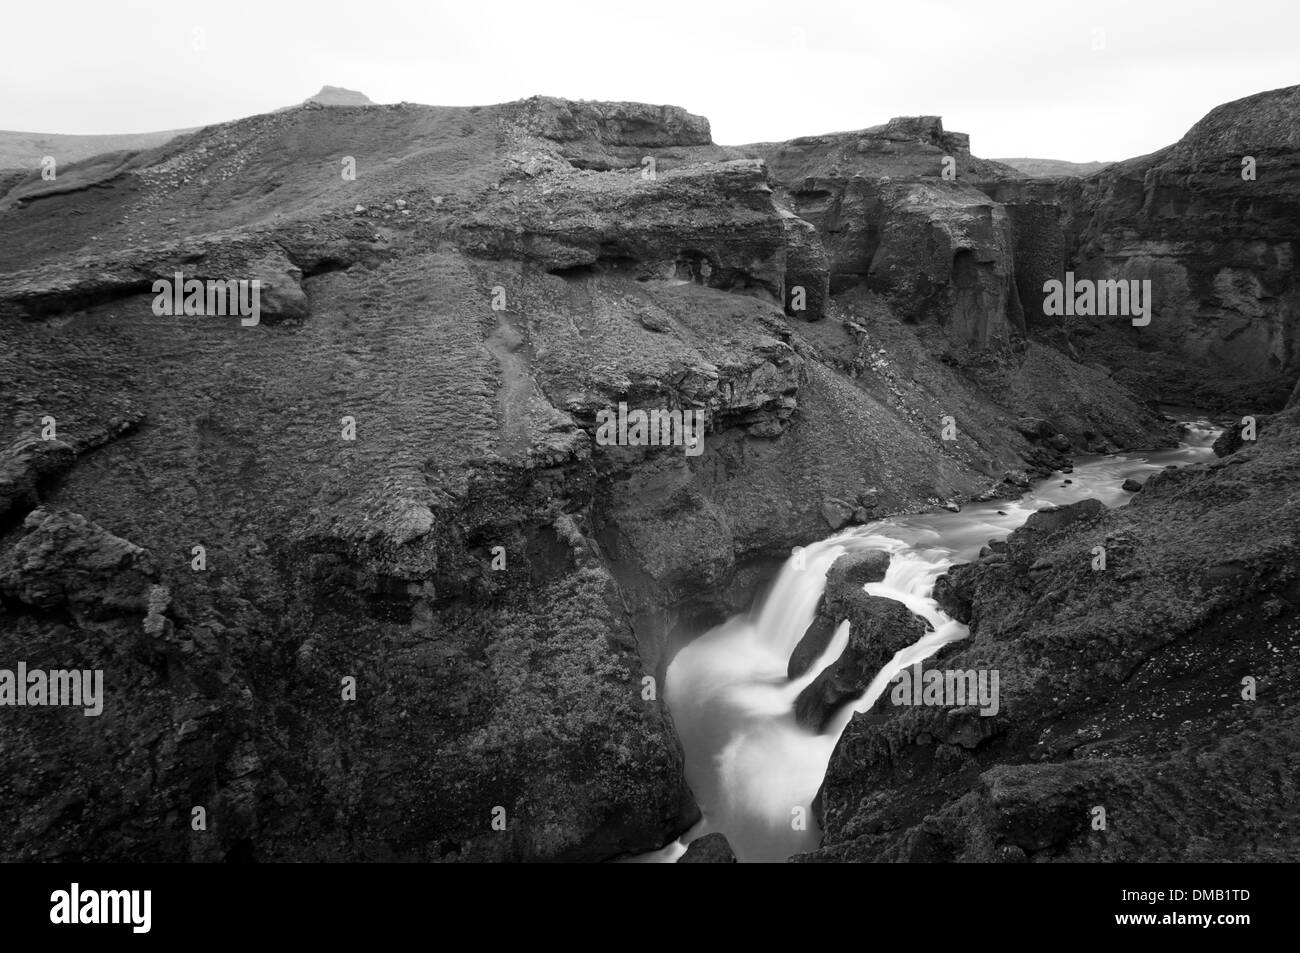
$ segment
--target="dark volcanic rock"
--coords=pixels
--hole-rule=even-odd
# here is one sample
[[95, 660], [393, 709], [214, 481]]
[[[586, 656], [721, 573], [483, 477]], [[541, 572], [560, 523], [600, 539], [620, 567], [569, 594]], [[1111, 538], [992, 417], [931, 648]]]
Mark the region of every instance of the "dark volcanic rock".
[[846, 606], [866, 583], [883, 581], [890, 562], [889, 553], [874, 550], [845, 554], [836, 559], [827, 573], [826, 589], [818, 609], [819, 617], [796, 645], [788, 664], [787, 674], [792, 679], [802, 676], [829, 644], [838, 620], [833, 620], [829, 605], [833, 599], [836, 606]]
[[45, 440], [33, 434], [20, 438], [0, 453], [0, 516], [6, 515], [15, 505], [25, 502], [33, 506], [37, 501], [37, 488], [39, 481], [48, 476], [66, 469], [74, 463], [76, 454], [72, 447], [60, 440]]
[[158, 578], [151, 558], [142, 548], [111, 534], [78, 514], [35, 509], [24, 522], [26, 533], [0, 560], [0, 593], [34, 608], [46, 610], [65, 605], [79, 612], [93, 614], [135, 612], [143, 615], [147, 608], [150, 587]]
[[840, 556], [828, 571], [826, 591], [818, 608], [817, 617], [792, 654], [788, 670], [792, 679], [803, 675], [830, 643], [837, 626], [845, 619], [849, 624], [849, 640], [841, 656], [824, 670], [798, 697], [795, 708], [799, 721], [819, 731], [832, 714], [845, 703], [860, 695], [885, 662], [898, 650], [916, 641], [925, 631], [925, 624], [897, 601], [866, 594], [861, 587], [866, 583], [883, 579], [889, 563], [889, 554], [882, 552], [863, 552]]
[[[1225, 457], [1253, 444], [1254, 440], [1249, 441], [1244, 438], [1247, 428], [1245, 424], [1235, 424], [1226, 428], [1214, 441], [1212, 448], [1216, 456]], [[1268, 418], [1264, 416], [1254, 417], [1254, 424], [1255, 440], [1267, 425]]]
[[133, 430], [144, 415], [135, 411], [122, 417], [109, 417], [99, 424], [82, 428], [66, 441], [53, 436], [50, 440], [32, 433], [21, 436], [0, 453], [0, 518], [8, 515], [15, 507], [34, 506], [39, 502], [41, 484], [74, 466], [79, 454], [96, 448]]
[[830, 499], [823, 503], [820, 510], [823, 519], [831, 530], [838, 530], [854, 518], [855, 507], [843, 500], [837, 499]]
[[936, 580], [931, 594], [942, 611], [963, 624], [970, 623], [971, 605], [969, 597], [965, 594], [963, 589], [954, 583], [953, 573], [962, 566], [955, 566]]
[[829, 265], [821, 239], [813, 225], [782, 209], [786, 259], [784, 302], [787, 314], [809, 320], [819, 320], [824, 317], [830, 293]]
[[1071, 504], [1043, 508], [1031, 514], [1021, 528], [1014, 533], [1008, 543], [1009, 548], [1025, 539], [1030, 534], [1048, 534], [1057, 532], [1076, 523], [1093, 520], [1102, 514], [1107, 508], [1099, 500], [1089, 498]]
[[[926, 631], [925, 624], [898, 601], [864, 594], [845, 597], [837, 607], [849, 621], [849, 641], [840, 657], [819, 674], [797, 698], [794, 711], [800, 722], [815, 730], [822, 730], [835, 712], [845, 704], [860, 696], [885, 663], [899, 650], [917, 641]], [[835, 630], [829, 619], [819, 615], [804, 639], [828, 644]]]
[[1038, 418], [1026, 417], [1018, 420], [1015, 425], [1018, 432], [1028, 439], [1046, 439], [1056, 432], [1049, 422]]
[[720, 833], [711, 833], [695, 839], [689, 844], [685, 853], [678, 859], [677, 863], [736, 863], [736, 858], [724, 835]]
[[827, 588], [829, 601], [833, 602], [846, 594], [857, 590], [867, 583], [884, 581], [891, 559], [887, 552], [871, 550], [857, 553], [848, 553], [836, 559], [827, 573]]

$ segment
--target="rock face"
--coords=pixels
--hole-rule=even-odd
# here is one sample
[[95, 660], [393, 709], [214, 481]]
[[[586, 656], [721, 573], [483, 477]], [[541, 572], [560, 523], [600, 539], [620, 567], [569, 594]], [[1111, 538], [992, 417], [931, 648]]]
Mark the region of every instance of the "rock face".
[[487, 258], [518, 260], [553, 273], [576, 278], [587, 273], [583, 269], [620, 270], [637, 279], [682, 280], [725, 291], [746, 292], [780, 303], [787, 268], [784, 224], [772, 200], [762, 165], [752, 160], [706, 163], [666, 172], [651, 181], [628, 175], [577, 177], [544, 186], [529, 183], [504, 201], [488, 203], [456, 236], [464, 249]]
[[1004, 209], [970, 183], [1016, 176], [1012, 170], [972, 157], [966, 135], [945, 132], [938, 117], [905, 117], [856, 133], [801, 138], [782, 144], [745, 147], [746, 151], [766, 159], [783, 197], [798, 216], [815, 226], [827, 249], [830, 291], [839, 292], [861, 284], [887, 297], [906, 320], [936, 324], [958, 348], [1004, 348], [1025, 332], [1015, 281], [1011, 224]]
[[[303, 267], [292, 261], [284, 247], [264, 240], [252, 239], [174, 242], [144, 251], [138, 249], [105, 257], [79, 258], [12, 276], [0, 276], [0, 315], [31, 319], [54, 315], [135, 296], [149, 290], [153, 300], [164, 299], [168, 316], [183, 317], [183, 312], [175, 314], [178, 297], [170, 293], [154, 294], [153, 283], [161, 279], [179, 285], [194, 279], [206, 284], [210, 281], [258, 281], [257, 320], [303, 319], [308, 313], [308, 301], [302, 289]], [[320, 268], [321, 258], [311, 255], [302, 262], [310, 269]], [[362, 253], [358, 247], [338, 252], [357, 259]], [[251, 285], [246, 301], [252, 305]], [[236, 315], [234, 307], [227, 307], [228, 314]], [[184, 294], [178, 298], [184, 308]]]
[[[1300, 464], [1300, 414], [1295, 409], [1276, 415], [1259, 441], [1211, 464], [1159, 472], [1130, 505], [1108, 512], [1093, 500], [1038, 515], [1007, 539], [1006, 556], [953, 568], [935, 594], [949, 611], [970, 622], [971, 636], [926, 663], [929, 667], [1000, 672], [1000, 711], [977, 722], [977, 735], [951, 736], [952, 709], [889, 707], [856, 717], [837, 744], [823, 790], [824, 846], [801, 860], [1025, 861], [1236, 860], [1295, 857], [1295, 760], [1283, 755], [1300, 741], [1300, 679], [1287, 660], [1300, 646], [1300, 586], [1296, 566], [1300, 516], [1289, 478]], [[1092, 569], [1092, 547], [1106, 546], [1106, 569]]]
[[[150, 150], [101, 156], [61, 169], [56, 183], [28, 174], [0, 195], [0, 405], [10, 409], [0, 421], [0, 630], [16, 658], [106, 670], [105, 729], [25, 710], [0, 750], [0, 812], [15, 835], [0, 846], [2, 860], [604, 859], [662, 847], [698, 820], [662, 694], [672, 647], [742, 608], [791, 546], [826, 534], [823, 503], [842, 500], [853, 522], [1010, 488], [1041, 457], [1009, 423], [1029, 416], [1124, 447], [1156, 444], [1167, 429], [1121, 386], [1015, 327], [1009, 218], [967, 182], [1005, 175], [925, 116], [851, 134], [734, 150], [710, 144], [707, 122], [673, 107], [535, 99], [493, 107], [307, 106], [202, 129]], [[156, 315], [151, 285], [181, 270], [188, 277], [267, 281], [264, 321], [248, 327], [231, 315]], [[617, 407], [702, 416], [702, 445], [599, 439], [599, 418]], [[905, 621], [850, 593], [842, 608], [861, 630], [829, 687], [835, 700]], [[208, 807], [209, 838], [192, 840], [183, 819], [197, 802]], [[938, 421], [957, 416], [959, 440], [942, 440]], [[41, 441], [44, 417], [57, 419], [57, 438]], [[956, 182], [943, 180], [944, 155], [955, 157]], [[342, 155], [355, 159], [356, 178], [339, 175]]]
[[[1024, 311], [1031, 326], [1057, 324], [1067, 330], [1076, 354], [1109, 365], [1123, 381], [1163, 400], [1244, 411], [1280, 409], [1300, 372], [1300, 345], [1296, 330], [1300, 312], [1294, 224], [1300, 212], [1300, 85], [1263, 93], [1217, 107], [1175, 144], [1150, 155], [1115, 164], [1082, 179], [986, 184], [987, 193], [1007, 205], [1018, 232], [1016, 262]], [[1134, 328], [1124, 318], [1044, 318], [1042, 280], [1061, 277], [1066, 267], [1082, 279], [1151, 281], [1152, 318], [1148, 327]]]
[[[506, 108], [509, 119], [532, 134], [558, 144], [560, 154], [577, 168], [603, 170], [632, 167], [640, 168], [648, 150], [658, 150], [712, 145], [709, 121], [675, 106], [620, 102], [576, 102], [548, 97], [535, 96]], [[678, 155], [671, 153], [665, 158], [674, 159]]]
[[937, 321], [953, 344], [975, 348], [1006, 347], [1014, 336], [1023, 336], [1024, 322], [1015, 288], [1011, 226], [1004, 210], [973, 189], [956, 190], [939, 186], [915, 185], [888, 190], [884, 201], [889, 210], [881, 226], [880, 246], [876, 249], [868, 276], [869, 285], [904, 305], [904, 314], [916, 320], [931, 319]]

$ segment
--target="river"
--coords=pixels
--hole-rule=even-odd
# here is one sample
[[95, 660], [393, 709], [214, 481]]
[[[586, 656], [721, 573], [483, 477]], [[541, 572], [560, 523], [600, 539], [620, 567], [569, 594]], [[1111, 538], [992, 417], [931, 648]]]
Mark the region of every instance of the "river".
[[[748, 612], [732, 618], [682, 647], [668, 668], [664, 695], [685, 752], [685, 774], [702, 812], [702, 820], [679, 840], [637, 861], [676, 862], [693, 838], [715, 831], [725, 834], [740, 862], [777, 862], [820, 845], [812, 805], [838, 738], [854, 712], [869, 710], [897, 672], [967, 634], [967, 627], [945, 615], [931, 597], [934, 580], [954, 564], [971, 561], [989, 540], [1006, 537], [1038, 509], [1094, 497], [1110, 507], [1124, 506], [1133, 496], [1120, 487], [1127, 477], [1142, 478], [1165, 467], [1197, 464], [1213, 458], [1210, 445], [1220, 431], [1205, 419], [1185, 421], [1184, 441], [1175, 449], [1076, 458], [1073, 473], [1058, 472], [1036, 483], [1020, 500], [970, 504], [957, 513], [943, 511], [888, 518], [846, 530], [808, 546], [787, 561], [767, 593]], [[928, 633], [898, 654], [877, 675], [859, 701], [820, 735], [797, 723], [793, 709], [796, 696], [842, 652], [849, 636], [845, 622], [823, 655], [800, 679], [788, 679], [789, 656], [813, 620], [829, 567], [841, 554], [866, 549], [886, 550], [893, 556], [885, 579], [865, 586], [869, 593], [898, 600], [928, 623]]]

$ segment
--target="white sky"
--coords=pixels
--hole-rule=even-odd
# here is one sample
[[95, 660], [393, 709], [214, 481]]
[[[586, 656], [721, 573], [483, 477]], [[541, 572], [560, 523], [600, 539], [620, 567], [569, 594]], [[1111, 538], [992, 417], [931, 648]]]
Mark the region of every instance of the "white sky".
[[1081, 161], [1132, 157], [1172, 143], [1213, 106], [1259, 91], [1300, 83], [1300, 4], [1294, 0], [1093, 0], [1085, 3], [1066, 0], [892, 0], [645, 0], [462, 0], [295, 0], [68, 0], [58, 3], [6, 2], [0, 37], [0, 129], [68, 133], [123, 133], [196, 126], [262, 112], [300, 101], [327, 84], [360, 90], [376, 101], [463, 105], [503, 102], [536, 94], [677, 104], [711, 119], [715, 142], [733, 144], [866, 127], [898, 115], [939, 114], [948, 129], [968, 132], [976, 155], [1045, 157]]

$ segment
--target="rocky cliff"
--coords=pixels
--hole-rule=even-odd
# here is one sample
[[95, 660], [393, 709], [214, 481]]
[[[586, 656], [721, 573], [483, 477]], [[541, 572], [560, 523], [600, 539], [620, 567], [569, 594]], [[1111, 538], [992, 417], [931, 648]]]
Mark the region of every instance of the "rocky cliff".
[[1018, 177], [1014, 170], [972, 156], [965, 134], [945, 132], [939, 117], [904, 117], [859, 132], [797, 138], [788, 143], [753, 145], [743, 151], [765, 158], [783, 197], [797, 215], [815, 226], [826, 250], [830, 291], [837, 293], [861, 285], [881, 294], [905, 321], [933, 324], [958, 348], [1004, 346], [1025, 335], [1015, 278], [1012, 231], [1005, 210], [976, 187], [977, 183]]
[[[1299, 86], [1266, 92], [1217, 107], [1175, 144], [1150, 155], [1114, 164], [1085, 178], [987, 183], [984, 191], [1007, 206], [1015, 224], [1022, 302], [1029, 324], [1064, 334], [1060, 346], [1083, 362], [1106, 364], [1126, 384], [1157, 400], [1263, 414], [1281, 407], [1300, 372], [1300, 346], [1296, 331], [1300, 308], [1296, 279], [1296, 223], [1300, 218]], [[1135, 328], [1121, 318], [1044, 318], [1042, 280], [1061, 277], [1067, 269], [1088, 280], [1150, 281], [1153, 309], [1150, 326]]]

